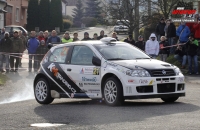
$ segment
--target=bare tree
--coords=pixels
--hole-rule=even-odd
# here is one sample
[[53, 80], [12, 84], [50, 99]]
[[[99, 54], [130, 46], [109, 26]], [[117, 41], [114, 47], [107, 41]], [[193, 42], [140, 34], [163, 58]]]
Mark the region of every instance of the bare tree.
[[178, 4], [179, 0], [156, 0], [158, 1], [153, 0], [151, 1], [153, 5], [156, 5], [152, 8], [156, 9], [156, 8], [161, 11], [164, 16], [166, 19], [170, 17], [172, 12], [172, 11], [177, 4]]
[[[133, 34], [133, 30], [136, 38], [139, 34], [139, 30], [140, 26], [142, 23], [140, 19], [141, 19], [139, 8], [140, 5], [144, 4], [145, 0], [118, 0], [120, 1], [116, 2], [111, 1], [105, 5], [107, 7], [109, 14], [109, 16], [112, 16], [112, 19], [115, 20], [121, 20], [121, 22], [129, 28], [129, 34]], [[130, 22], [126, 22], [127, 19]]]

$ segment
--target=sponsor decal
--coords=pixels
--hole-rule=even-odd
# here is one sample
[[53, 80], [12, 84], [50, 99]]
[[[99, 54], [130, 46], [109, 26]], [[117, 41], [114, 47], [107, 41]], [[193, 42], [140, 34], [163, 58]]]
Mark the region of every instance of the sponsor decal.
[[84, 83], [84, 85], [90, 85], [95, 86], [96, 85], [100, 85], [100, 83]]
[[153, 85], [154, 81], [155, 80], [151, 80], [149, 84], [149, 85]]
[[100, 93], [100, 90], [94, 89], [89, 89], [88, 92], [93, 93]]
[[79, 83], [79, 87], [83, 87], [83, 83]]
[[93, 67], [95, 68], [91, 67], [84, 67], [86, 68], [82, 68], [80, 72], [80, 74], [93, 75], [99, 75], [100, 68]]
[[69, 90], [70, 90], [74, 93], [76, 93], [76, 90], [72, 87], [71, 86], [62, 76], [58, 71], [58, 70], [55, 65], [56, 64], [52, 63], [47, 67], [50, 71], [51, 72], [52, 72], [54, 76], [65, 84]]
[[103, 68], [107, 68], [107, 66], [109, 66], [114, 67], [114, 68], [118, 66], [117, 64], [111, 63], [107, 61], [106, 60], [103, 64]]
[[47, 63], [48, 61], [48, 57], [45, 57], [44, 59], [44, 63]]
[[100, 68], [94, 68], [93, 71], [93, 75], [99, 75]]
[[139, 82], [141, 84], [148, 84], [148, 80], [146, 80], [140, 79]]
[[87, 77], [82, 77], [82, 81], [89, 82], [97, 82], [97, 78], [95, 77], [91, 78]]
[[133, 80], [128, 80], [129, 83], [133, 83], [135, 81]]

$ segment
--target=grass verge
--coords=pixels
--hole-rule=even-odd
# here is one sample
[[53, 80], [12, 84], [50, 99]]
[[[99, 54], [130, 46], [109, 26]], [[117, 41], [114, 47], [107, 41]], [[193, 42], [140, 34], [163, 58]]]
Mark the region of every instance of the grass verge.
[[0, 85], [4, 85], [6, 83], [7, 79], [8, 79], [6, 75], [0, 73]]

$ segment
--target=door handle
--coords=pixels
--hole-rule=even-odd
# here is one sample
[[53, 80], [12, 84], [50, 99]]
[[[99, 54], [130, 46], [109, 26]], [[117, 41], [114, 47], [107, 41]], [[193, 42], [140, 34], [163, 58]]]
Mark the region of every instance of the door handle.
[[73, 69], [68, 68], [67, 71], [71, 71]]

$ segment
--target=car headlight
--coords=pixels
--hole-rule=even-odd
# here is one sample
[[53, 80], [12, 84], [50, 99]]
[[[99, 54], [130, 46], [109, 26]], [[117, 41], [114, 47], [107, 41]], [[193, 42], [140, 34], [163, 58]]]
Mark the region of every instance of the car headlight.
[[180, 69], [178, 67], [174, 69], [176, 75], [178, 75], [182, 73]]
[[147, 71], [143, 69], [137, 69], [135, 70], [130, 70], [126, 71], [126, 75], [134, 77], [151, 77], [148, 71]]

